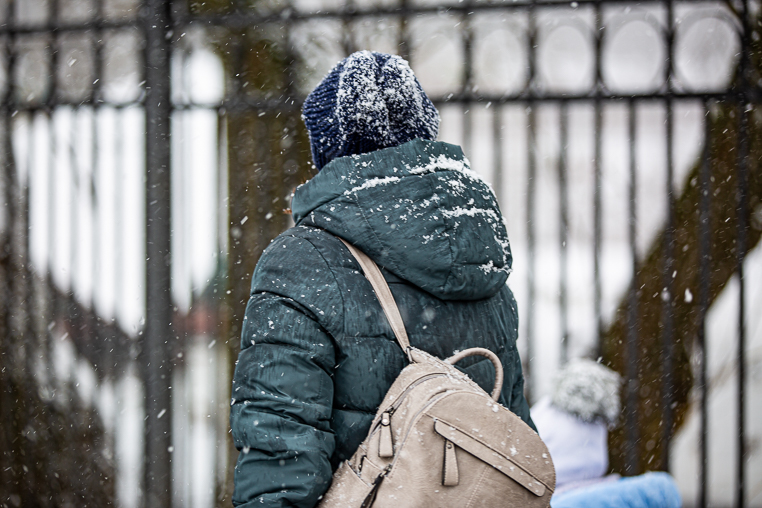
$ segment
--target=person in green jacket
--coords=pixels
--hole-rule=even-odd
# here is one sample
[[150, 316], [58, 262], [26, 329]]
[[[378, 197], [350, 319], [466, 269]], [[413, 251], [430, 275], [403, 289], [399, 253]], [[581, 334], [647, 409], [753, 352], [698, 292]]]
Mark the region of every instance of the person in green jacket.
[[[506, 283], [512, 260], [506, 229], [493, 190], [475, 173], [459, 147], [436, 141], [440, 116], [403, 58], [362, 50], [339, 62], [305, 100], [303, 113], [318, 174], [295, 191], [292, 207], [295, 226], [277, 237], [264, 252], [255, 269], [242, 329], [241, 350], [234, 374], [230, 421], [238, 456], [233, 504], [238, 507], [314, 507], [331, 484], [332, 473], [341, 461], [350, 457], [365, 437], [375, 413], [389, 387], [408, 362], [396, 340], [368, 281], [339, 237], [357, 246], [379, 264], [399, 307], [412, 345], [443, 359], [469, 347], [487, 347], [500, 357], [506, 373], [500, 402], [534, 428], [523, 392], [524, 382], [516, 344], [518, 325], [516, 302]], [[457, 365], [488, 392], [495, 374], [489, 359], [470, 358]]]

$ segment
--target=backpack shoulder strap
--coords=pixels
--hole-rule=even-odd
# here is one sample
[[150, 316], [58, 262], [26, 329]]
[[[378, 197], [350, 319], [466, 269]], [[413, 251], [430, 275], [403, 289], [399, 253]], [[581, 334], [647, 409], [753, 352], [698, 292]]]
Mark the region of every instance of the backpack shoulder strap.
[[365, 276], [371, 284], [394, 333], [395, 337], [405, 353], [409, 354], [410, 345], [406, 330], [398, 308], [390, 289], [379, 268], [375, 262], [364, 253], [348, 242], [343, 239], [339, 238], [349, 250], [361, 266]]

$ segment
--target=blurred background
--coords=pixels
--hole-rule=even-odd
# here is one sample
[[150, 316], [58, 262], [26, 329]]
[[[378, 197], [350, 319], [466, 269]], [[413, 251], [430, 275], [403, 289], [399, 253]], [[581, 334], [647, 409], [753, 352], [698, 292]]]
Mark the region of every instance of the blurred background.
[[762, 507], [762, 175], [762, 7], [757, 0], [572, 0], [0, 0], [0, 397], [0, 506], [229, 507], [235, 458], [228, 427], [231, 377], [252, 270], [267, 243], [292, 224], [288, 211], [292, 190], [315, 174], [299, 110], [304, 97], [339, 59], [360, 48], [399, 54], [407, 59], [442, 115], [440, 140], [462, 145], [476, 170], [492, 184], [505, 214], [515, 259], [509, 283], [519, 301], [521, 350], [531, 403], [550, 391], [557, 368], [573, 357], [600, 359], [624, 375], [623, 415], [610, 440], [611, 469], [625, 476], [663, 469], [675, 475], [687, 507]]

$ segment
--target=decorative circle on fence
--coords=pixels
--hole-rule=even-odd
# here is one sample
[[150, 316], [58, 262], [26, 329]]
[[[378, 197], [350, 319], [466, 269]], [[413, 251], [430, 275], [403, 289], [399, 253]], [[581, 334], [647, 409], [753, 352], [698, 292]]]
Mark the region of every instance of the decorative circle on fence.
[[538, 83], [540, 88], [553, 92], [575, 94], [585, 93], [591, 90], [595, 82], [594, 61], [594, 39], [589, 27], [576, 17], [562, 21], [546, 30], [541, 30], [538, 37], [539, 43], [537, 52], [538, 68]]
[[528, 61], [526, 49], [526, 33], [517, 27], [510, 26], [503, 29], [492, 30], [483, 36], [477, 36], [474, 54], [475, 82], [479, 85], [479, 90], [484, 93], [511, 94], [518, 94], [526, 87], [528, 75]]
[[709, 13], [698, 11], [685, 18], [677, 26], [675, 36], [675, 75], [677, 87], [694, 92], [720, 92], [730, 86], [739, 60], [740, 52], [740, 38], [736, 21], [726, 11], [714, 10]]
[[21, 104], [38, 104], [44, 102], [49, 96], [51, 85], [49, 62], [50, 62], [50, 45], [46, 38], [23, 37], [17, 45], [17, 56], [14, 80], [16, 99]]
[[603, 81], [607, 89], [615, 93], [625, 94], [654, 92], [664, 84], [667, 51], [663, 32], [657, 20], [650, 13], [631, 12], [614, 19], [608, 23], [603, 35], [601, 71]]

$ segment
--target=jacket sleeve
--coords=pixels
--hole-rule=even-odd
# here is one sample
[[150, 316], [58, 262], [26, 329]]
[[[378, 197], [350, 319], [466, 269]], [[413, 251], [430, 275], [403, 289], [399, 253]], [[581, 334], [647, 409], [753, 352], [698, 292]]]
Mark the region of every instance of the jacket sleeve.
[[327, 320], [336, 318], [336, 302], [331, 296], [338, 293], [333, 275], [320, 254], [306, 239], [282, 235], [268, 247], [258, 264], [253, 277], [251, 296], [248, 302], [242, 328], [241, 350], [234, 373], [230, 421], [235, 446], [240, 451], [235, 473], [234, 506], [257, 507], [313, 507], [330, 483], [332, 471], [329, 460], [334, 450], [334, 437], [329, 426], [333, 399], [333, 384], [331, 376], [335, 363], [333, 342], [325, 327]]
[[[510, 387], [510, 402], [509, 409], [537, 432], [537, 428], [531, 418], [529, 405], [524, 394], [524, 378], [521, 360], [517, 349], [513, 349], [516, 353], [512, 355], [513, 360], [512, 365], [503, 367], [509, 367], [512, 374], [513, 383]], [[513, 335], [511, 340], [514, 348], [518, 335], [519, 326], [518, 317], [518, 309], [516, 301], [513, 294], [507, 284], [504, 290], [507, 294], [508, 306], [510, 318], [507, 319], [514, 324], [509, 328], [513, 330]]]
[[509, 408], [512, 412], [518, 416], [534, 430], [537, 432], [536, 426], [531, 418], [529, 406], [524, 394], [524, 380], [520, 358], [518, 354], [514, 354], [515, 359], [513, 367], [516, 373], [515, 381], [512, 387], [511, 398], [511, 404]]

